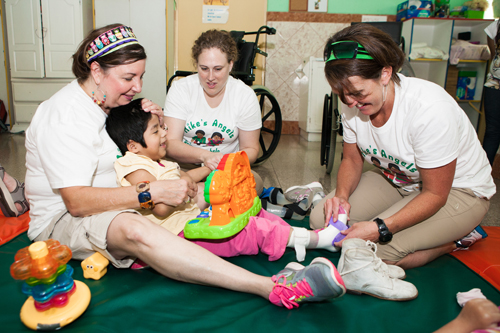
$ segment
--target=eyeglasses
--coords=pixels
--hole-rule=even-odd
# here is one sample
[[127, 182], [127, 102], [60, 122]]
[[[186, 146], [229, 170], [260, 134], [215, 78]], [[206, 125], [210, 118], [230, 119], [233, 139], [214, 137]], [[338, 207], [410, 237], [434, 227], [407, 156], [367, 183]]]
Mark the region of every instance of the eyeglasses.
[[325, 59], [326, 62], [333, 60], [344, 59], [374, 59], [366, 50], [362, 45], [357, 42], [353, 41], [338, 41], [330, 44], [328, 48], [328, 52], [330, 55], [328, 59]]

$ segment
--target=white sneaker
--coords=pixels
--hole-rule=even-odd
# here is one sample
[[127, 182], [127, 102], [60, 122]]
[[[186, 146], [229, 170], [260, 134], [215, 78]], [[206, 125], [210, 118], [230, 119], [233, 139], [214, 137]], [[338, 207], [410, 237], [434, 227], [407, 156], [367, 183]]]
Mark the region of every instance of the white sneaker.
[[357, 294], [367, 294], [382, 299], [398, 301], [405, 301], [414, 299], [418, 296], [418, 292], [416, 288], [413, 284], [389, 276], [388, 269], [383, 267], [382, 262], [371, 248], [371, 245], [366, 246], [366, 241], [364, 247], [358, 247], [360, 239], [348, 239], [343, 241], [342, 252], [337, 268], [349, 292]]
[[307, 198], [311, 204], [319, 199], [320, 200], [325, 196], [322, 185], [318, 182], [313, 182], [303, 186], [294, 186], [287, 189], [284, 194], [285, 197], [288, 201], [297, 203], [302, 201]]
[[385, 271], [389, 277], [399, 279], [404, 279], [406, 276], [405, 271], [401, 267], [394, 265], [389, 265], [385, 263], [377, 256], [376, 257], [377, 245], [370, 241], [365, 241], [361, 239], [354, 238], [347, 243], [343, 242], [342, 250], [345, 250], [353, 248], [365, 248], [371, 251], [375, 254], [375, 264], [379, 270]]
[[487, 234], [482, 227], [478, 225], [477, 227], [468, 234], [459, 240], [455, 241], [455, 243], [457, 247], [453, 252], [460, 250], [468, 250], [470, 246], [472, 246], [475, 242], [488, 236]]

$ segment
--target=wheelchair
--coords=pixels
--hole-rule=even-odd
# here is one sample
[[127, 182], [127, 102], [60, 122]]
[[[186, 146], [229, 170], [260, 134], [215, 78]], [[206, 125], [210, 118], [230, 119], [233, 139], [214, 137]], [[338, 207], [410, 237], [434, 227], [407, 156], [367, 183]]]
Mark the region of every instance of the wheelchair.
[[337, 142], [337, 134], [341, 136], [343, 135], [343, 131], [340, 113], [338, 109], [338, 96], [332, 92], [331, 94], [326, 94], [324, 100], [323, 115], [321, 139], [320, 160], [321, 166], [326, 165], [326, 173], [330, 174], [333, 168], [334, 161]]
[[[238, 49], [238, 60], [234, 63], [231, 75], [236, 78], [242, 81], [253, 89], [258, 99], [261, 111], [262, 121], [262, 126], [259, 140], [260, 150], [259, 155], [253, 166], [260, 165], [266, 161], [276, 149], [281, 136], [282, 124], [282, 116], [280, 107], [278, 102], [270, 90], [262, 85], [253, 85], [255, 78], [253, 71], [256, 67], [254, 63], [257, 53], [267, 57], [267, 53], [259, 49], [258, 45], [258, 41], [261, 34], [265, 34], [272, 35], [276, 34], [276, 29], [266, 26], [262, 26], [258, 30], [253, 32], [237, 31], [230, 31], [230, 35], [236, 42]], [[167, 87], [167, 94], [174, 79], [191, 75], [197, 73], [190, 71], [176, 71], [172, 77], [168, 80]], [[243, 39], [246, 35], [256, 35], [254, 42], [249, 42]]]

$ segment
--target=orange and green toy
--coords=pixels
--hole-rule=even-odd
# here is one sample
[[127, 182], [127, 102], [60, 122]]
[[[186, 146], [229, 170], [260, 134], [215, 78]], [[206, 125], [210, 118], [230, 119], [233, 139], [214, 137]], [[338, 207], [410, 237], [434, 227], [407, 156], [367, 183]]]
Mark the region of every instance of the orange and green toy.
[[11, 266], [10, 271], [13, 278], [17, 280], [26, 280], [22, 287], [22, 292], [29, 296], [21, 309], [21, 321], [29, 328], [35, 330], [56, 330], [72, 322], [84, 312], [90, 303], [90, 290], [85, 284], [72, 278], [73, 268], [66, 263], [72, 258], [71, 249], [55, 240], [48, 240], [44, 242], [36, 242], [18, 251], [15, 256], [15, 261]]
[[245, 151], [224, 155], [216, 170], [212, 171], [205, 183], [204, 194], [206, 201], [211, 204], [211, 216], [203, 212], [197, 218], [192, 220], [187, 223], [184, 229], [184, 237], [191, 239], [221, 239], [230, 237], [238, 233], [248, 224], [250, 217], [258, 214], [261, 209], [261, 202], [255, 190], [255, 181], [251, 171], [249, 161]]

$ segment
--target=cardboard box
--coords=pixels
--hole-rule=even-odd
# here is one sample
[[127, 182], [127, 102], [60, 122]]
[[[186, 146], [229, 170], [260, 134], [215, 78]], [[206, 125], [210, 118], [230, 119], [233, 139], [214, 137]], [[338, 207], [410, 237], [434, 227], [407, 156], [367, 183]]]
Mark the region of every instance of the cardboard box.
[[407, 0], [406, 2], [400, 3], [397, 7], [397, 12], [396, 21], [402, 21], [415, 17], [431, 17], [432, 1]]
[[470, 10], [466, 10], [464, 14], [465, 18], [472, 19], [483, 19], [484, 15], [484, 11]]
[[456, 95], [458, 99], [463, 100], [473, 100], [474, 98], [476, 85], [476, 81], [477, 71], [459, 71], [458, 74], [457, 88]]

